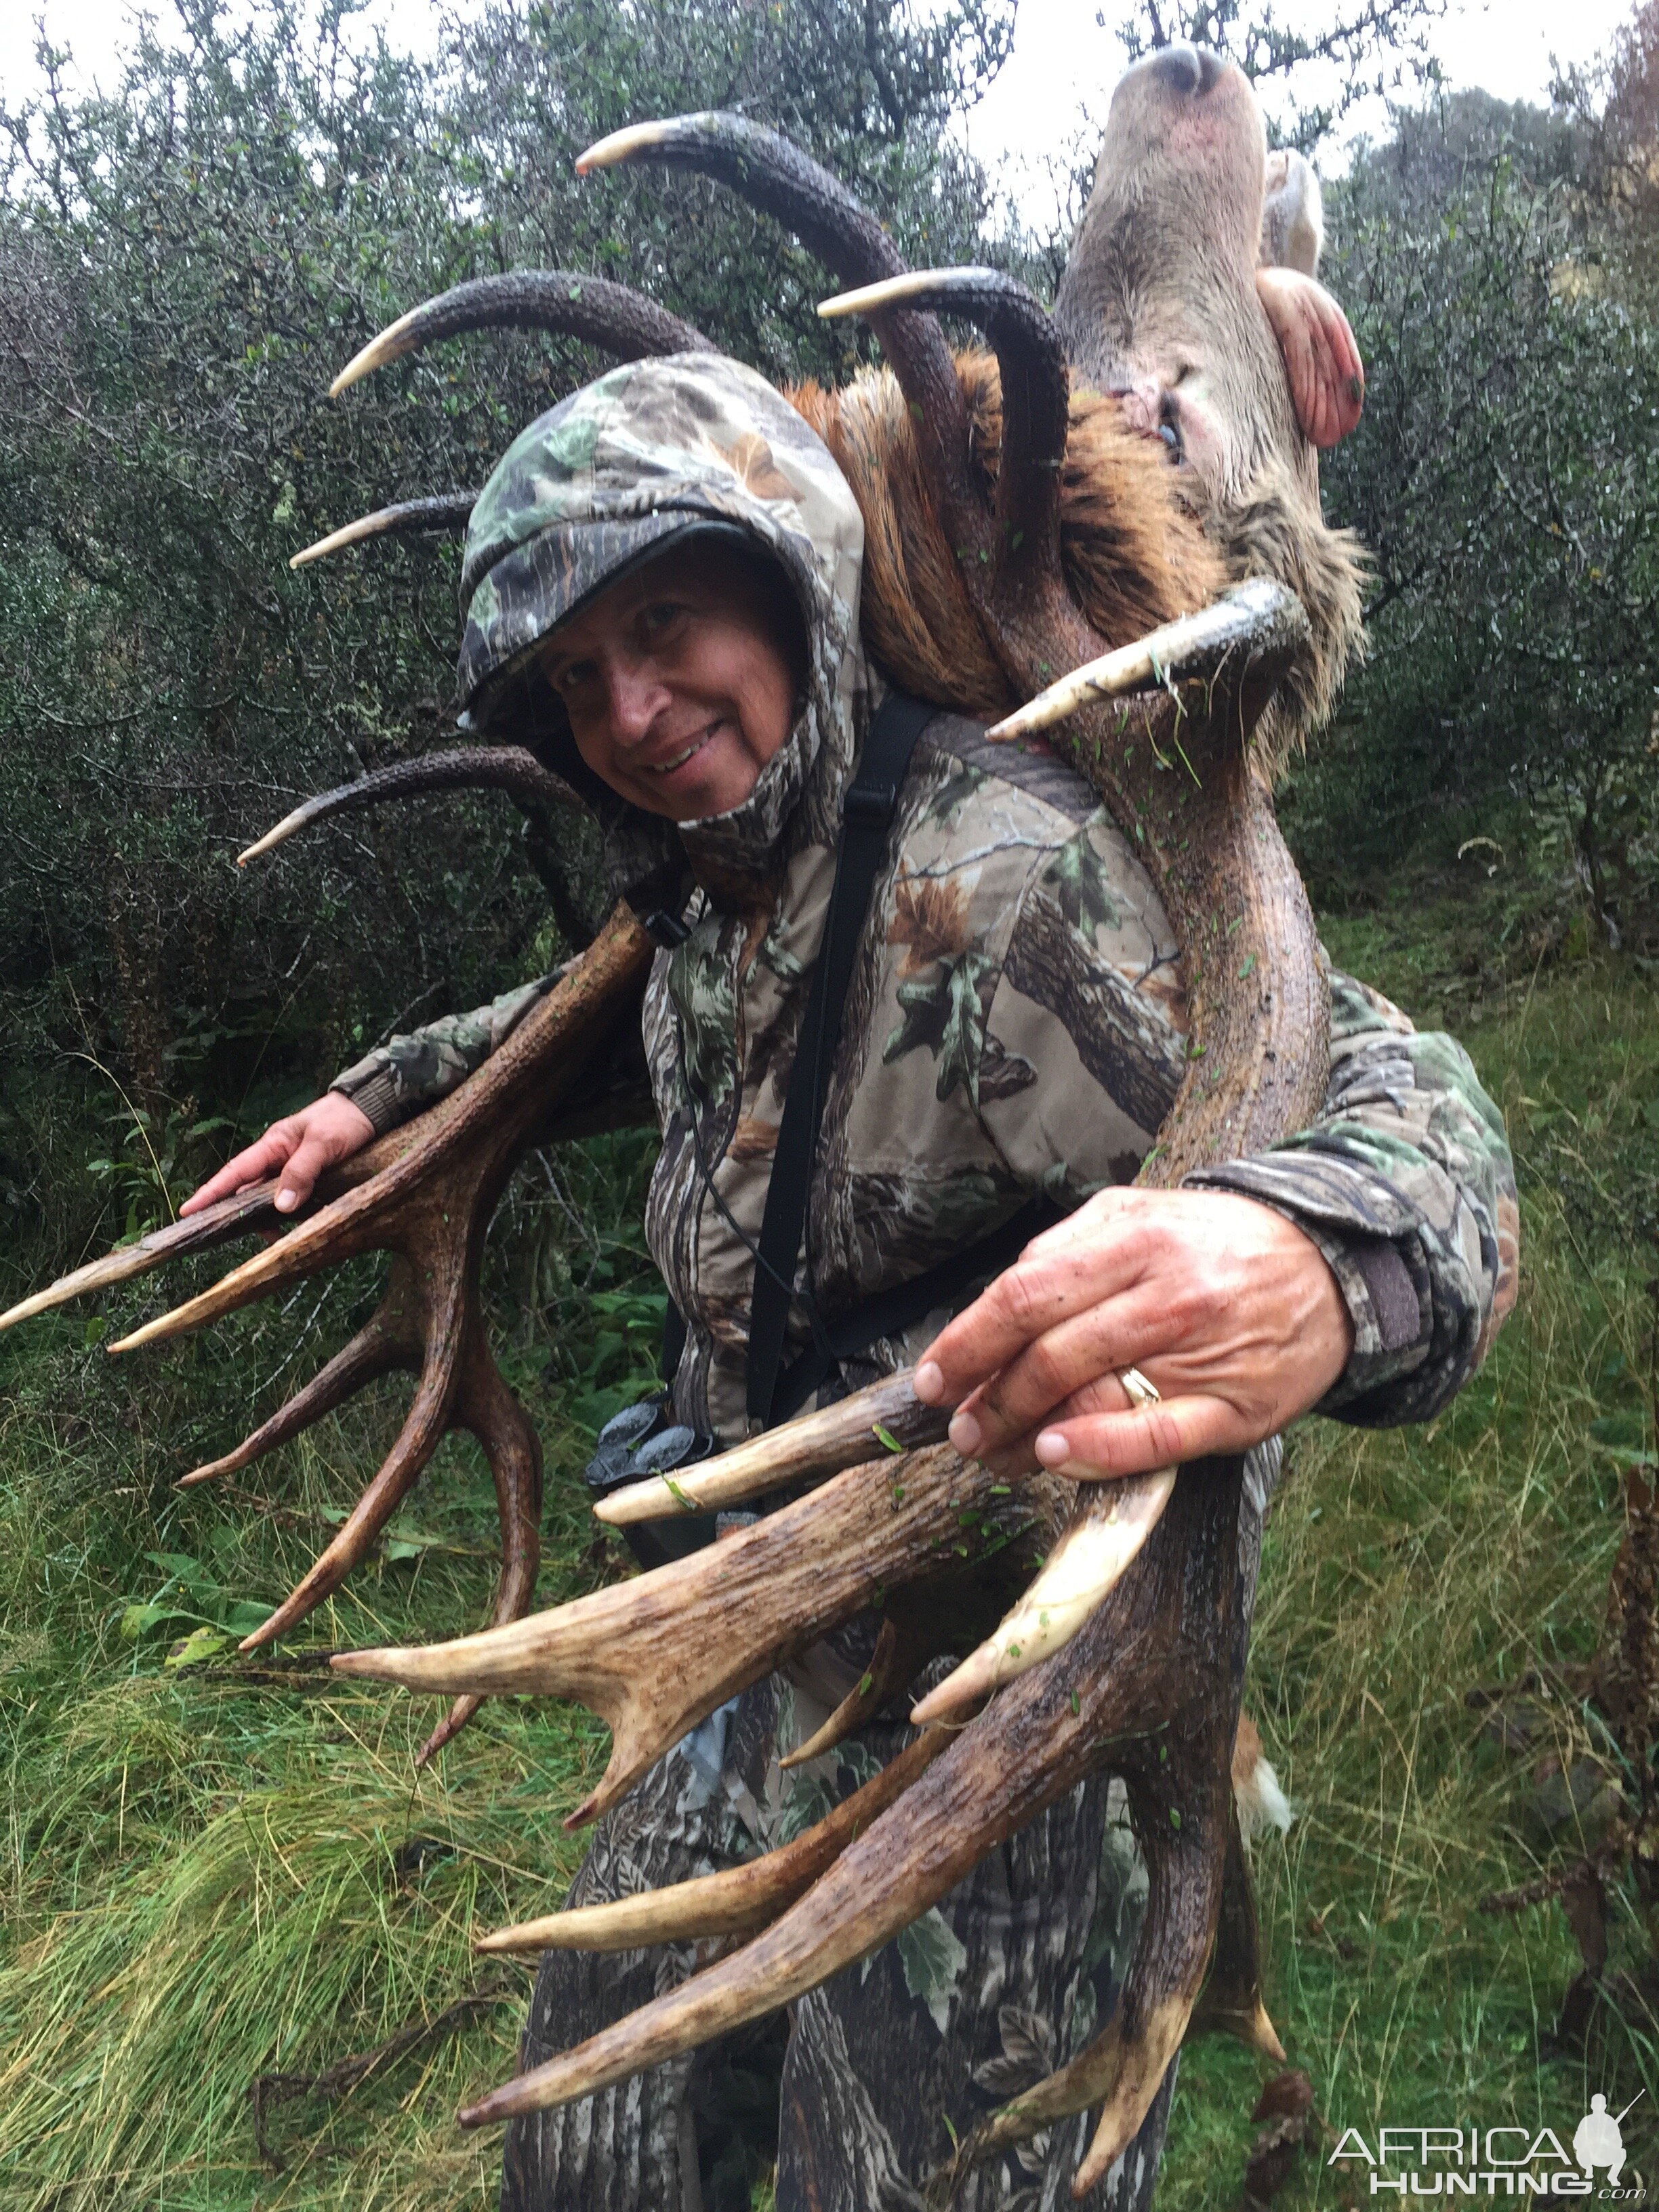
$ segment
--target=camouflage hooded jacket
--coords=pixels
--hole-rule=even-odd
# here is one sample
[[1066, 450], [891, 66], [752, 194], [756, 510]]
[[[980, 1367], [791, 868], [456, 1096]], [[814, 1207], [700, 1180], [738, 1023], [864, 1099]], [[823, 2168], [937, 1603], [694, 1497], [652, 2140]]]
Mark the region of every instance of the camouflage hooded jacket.
[[[467, 538], [462, 688], [475, 723], [490, 720], [490, 689], [575, 601], [635, 545], [693, 516], [738, 523], [784, 568], [801, 605], [811, 651], [803, 699], [792, 734], [736, 811], [677, 828], [611, 800], [603, 811], [619, 889], [647, 878], [688, 884], [685, 941], [657, 957], [643, 1025], [663, 1144], [648, 1201], [649, 1244], [689, 1332], [674, 1389], [678, 1419], [732, 1440], [744, 1431], [747, 1319], [770, 1165], [832, 881], [841, 806], [881, 684], [859, 645], [861, 515], [827, 449], [779, 394], [749, 368], [711, 356], [686, 356], [624, 366], [563, 401], [520, 435], [480, 497]], [[1088, 784], [1044, 750], [988, 744], [975, 725], [940, 714], [917, 745], [860, 940], [825, 1103], [802, 1261], [823, 1312], [831, 1317], [976, 1243], [1039, 1192], [1069, 1207], [1103, 1184], [1132, 1180], [1176, 1090], [1186, 1053], [1181, 952], [1146, 873]], [[1376, 994], [1334, 976], [1328, 1093], [1316, 1125], [1270, 1152], [1193, 1178], [1267, 1202], [1307, 1231], [1335, 1270], [1355, 1324], [1354, 1354], [1323, 1410], [1370, 1424], [1425, 1419], [1472, 1374], [1516, 1295], [1517, 1221], [1512, 1164], [1499, 1115], [1454, 1040], [1421, 1033]], [[392, 1040], [336, 1081], [383, 1128], [444, 1094], [495, 1049], [552, 979], [540, 978], [477, 1011]], [[878, 1368], [915, 1355], [933, 1321], [871, 1352]], [[807, 1340], [798, 1301], [786, 1358]]]

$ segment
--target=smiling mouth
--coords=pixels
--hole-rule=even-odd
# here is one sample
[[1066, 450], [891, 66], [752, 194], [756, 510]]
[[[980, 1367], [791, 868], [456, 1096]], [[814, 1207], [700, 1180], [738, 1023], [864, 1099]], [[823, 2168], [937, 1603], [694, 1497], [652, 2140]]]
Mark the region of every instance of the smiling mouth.
[[709, 744], [714, 733], [714, 726], [711, 725], [674, 756], [662, 762], [641, 763], [649, 774], [659, 776], [671, 775], [690, 761]]

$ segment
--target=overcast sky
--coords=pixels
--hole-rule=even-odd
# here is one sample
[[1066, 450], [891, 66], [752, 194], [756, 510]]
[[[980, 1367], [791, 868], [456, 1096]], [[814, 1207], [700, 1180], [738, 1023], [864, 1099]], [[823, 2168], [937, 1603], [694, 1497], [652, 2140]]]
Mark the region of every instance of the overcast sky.
[[[1125, 57], [1114, 33], [1100, 27], [1099, 15], [1112, 22], [1120, 12], [1107, 0], [1020, 0], [1014, 53], [967, 126], [967, 139], [987, 167], [998, 173], [1034, 218], [1053, 204], [1053, 187], [1044, 182], [1045, 149], [1069, 144], [1091, 115], [1098, 125]], [[1634, 0], [1576, 0], [1566, 8], [1557, 0], [1452, 0], [1431, 40], [1436, 56], [1452, 88], [1478, 86], [1504, 100], [1546, 100], [1554, 69], [1593, 60], [1633, 13]], [[1279, 20], [1309, 32], [1335, 10], [1316, 0], [1280, 0]], [[1343, 127], [1345, 138], [1361, 131], [1376, 137], [1387, 131], [1386, 105], [1372, 98], [1356, 109]], [[1322, 148], [1316, 164], [1328, 173], [1344, 166], [1343, 145]], [[1416, 96], [1408, 82], [1403, 96]]]
[[[1124, 58], [1118, 40], [1097, 18], [1116, 15], [1109, 0], [1020, 0], [1013, 56], [967, 128], [969, 144], [1036, 222], [1054, 204], [1048, 157], [1066, 152], [1091, 115], [1098, 120]], [[1478, 85], [1504, 99], [1544, 99], [1555, 61], [1565, 65], [1591, 60], [1632, 11], [1632, 0], [1577, 0], [1564, 9], [1557, 0], [1453, 0], [1434, 40], [1437, 57], [1452, 87]], [[82, 80], [112, 82], [115, 59], [135, 11], [131, 0], [0, 0], [0, 91], [11, 106], [38, 88], [33, 21], [42, 12], [53, 42], [71, 50]], [[369, 0], [368, 21], [384, 25], [395, 44], [427, 51], [436, 10], [426, 0]], [[1291, 0], [1279, 10], [1284, 21], [1310, 27], [1328, 11], [1314, 0]], [[1372, 100], [1360, 112], [1358, 125], [1377, 136], [1386, 126], [1386, 110]], [[1340, 166], [1341, 148], [1327, 148], [1320, 166]], [[155, 10], [164, 21], [169, 11], [163, 0]]]

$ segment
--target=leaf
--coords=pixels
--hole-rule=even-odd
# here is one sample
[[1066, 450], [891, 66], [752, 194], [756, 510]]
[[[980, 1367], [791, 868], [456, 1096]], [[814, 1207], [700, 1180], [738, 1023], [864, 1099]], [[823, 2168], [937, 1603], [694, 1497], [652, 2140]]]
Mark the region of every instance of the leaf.
[[168, 1575], [187, 1583], [194, 1583], [202, 1579], [202, 1571], [198, 1561], [191, 1555], [158, 1552], [147, 1552], [144, 1555], [147, 1561], [160, 1567]]
[[[407, 1522], [395, 1521], [389, 1524], [379, 1547], [380, 1556], [386, 1562], [404, 1561], [430, 1549], [444, 1549], [450, 1544], [450, 1539], [443, 1534], [422, 1530]], [[349, 1509], [323, 1505], [318, 1509], [319, 1516], [331, 1525], [341, 1526], [349, 1517]]]
[[908, 1993], [925, 2004], [941, 2037], [945, 2033], [950, 2000], [968, 1956], [966, 1949], [935, 1905], [900, 1933], [896, 1943]]
[[389, 1562], [404, 1560], [416, 1557], [428, 1550], [444, 1548], [449, 1540], [446, 1536], [421, 1529], [405, 1522], [394, 1522], [388, 1528], [381, 1547], [382, 1557]]
[[975, 2084], [994, 2097], [1003, 2098], [1021, 2094], [1054, 2071], [1056, 2039], [1053, 2026], [1040, 2015], [1024, 2008], [1006, 2004], [999, 2008], [998, 2021], [1002, 2046], [1000, 2055], [981, 2063], [972, 2074]]
[[[943, 1104], [962, 1086], [976, 1110], [980, 1102], [980, 1067], [986, 1044], [986, 1006], [981, 1001], [981, 988], [999, 974], [997, 964], [980, 951], [969, 951], [944, 963], [937, 977], [899, 983], [896, 995], [903, 1019], [888, 1036], [883, 1048], [883, 1064], [890, 1065], [913, 1049], [926, 1047], [937, 1060], [936, 1098]], [[1035, 1080], [1034, 1070], [1024, 1080]]]
[[1067, 921], [1092, 943], [1097, 928], [1115, 929], [1122, 924], [1122, 913], [1102, 853], [1085, 827], [1060, 848], [1044, 872], [1042, 881], [1053, 893]]
[[780, 1846], [791, 1842], [824, 1819], [834, 1808], [835, 1798], [827, 1783], [808, 1772], [791, 1777], [777, 1824], [777, 1842]]
[[200, 1614], [193, 1609], [166, 1603], [135, 1603], [125, 1607], [122, 1615], [119, 1632], [125, 1640], [137, 1643], [143, 1640], [159, 1628], [172, 1623], [198, 1625]]
[[200, 1663], [226, 1649], [232, 1639], [224, 1632], [204, 1625], [196, 1627], [185, 1638], [172, 1647], [163, 1664], [169, 1669], [182, 1670]]

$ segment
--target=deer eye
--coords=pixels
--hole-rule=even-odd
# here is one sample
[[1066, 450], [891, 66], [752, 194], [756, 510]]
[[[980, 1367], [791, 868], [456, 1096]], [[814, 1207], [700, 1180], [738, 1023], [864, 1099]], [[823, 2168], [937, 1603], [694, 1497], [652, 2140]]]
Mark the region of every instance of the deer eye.
[[1172, 459], [1179, 463], [1185, 460], [1185, 447], [1180, 428], [1172, 410], [1166, 402], [1158, 429], [1158, 435], [1165, 445]]

